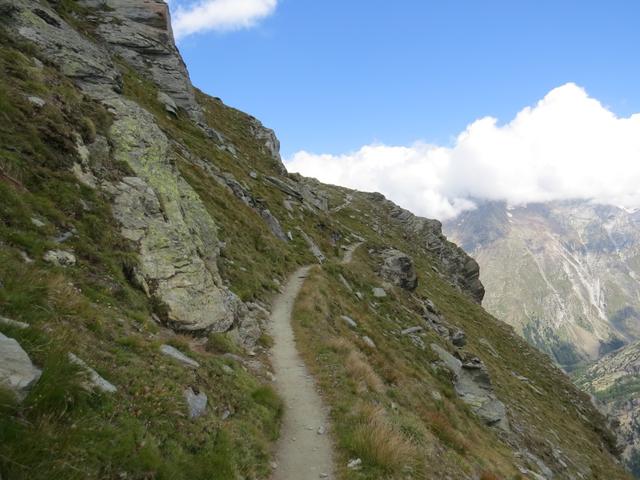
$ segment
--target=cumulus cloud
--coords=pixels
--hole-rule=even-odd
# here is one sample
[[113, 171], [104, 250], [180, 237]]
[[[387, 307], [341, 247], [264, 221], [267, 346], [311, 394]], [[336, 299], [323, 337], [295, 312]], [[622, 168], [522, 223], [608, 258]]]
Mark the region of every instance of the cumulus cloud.
[[474, 121], [457, 138], [452, 148], [420, 143], [409, 146], [370, 145], [345, 155], [321, 155], [300, 151], [287, 161], [287, 169], [330, 183], [367, 191], [378, 191], [415, 213], [444, 220], [473, 207], [472, 198], [504, 200], [513, 205], [564, 199], [583, 199], [630, 208], [640, 208], [640, 113], [624, 118], [618, 117], [579, 86], [569, 83], [553, 90], [534, 106], [524, 108], [507, 124], [500, 126], [495, 118], [487, 117]]
[[261, 20], [273, 14], [277, 6], [277, 0], [201, 0], [194, 2], [183, 0], [169, 0], [169, 4], [172, 10], [172, 23], [175, 37], [179, 39], [192, 34], [209, 31], [227, 31], [253, 27]]

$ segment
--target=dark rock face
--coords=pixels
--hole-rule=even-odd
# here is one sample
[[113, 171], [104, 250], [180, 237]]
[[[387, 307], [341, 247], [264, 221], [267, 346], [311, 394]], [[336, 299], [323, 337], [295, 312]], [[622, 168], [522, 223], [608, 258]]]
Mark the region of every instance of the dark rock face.
[[144, 73], [150, 78], [181, 108], [187, 111], [194, 120], [201, 122], [203, 118], [202, 111], [195, 98], [195, 93], [185, 65], [174, 42], [168, 6], [163, 0], [144, 0], [140, 1], [124, 0], [81, 0], [80, 3], [95, 9], [95, 20], [98, 24], [96, 32], [106, 43], [108, 49], [121, 57], [138, 71]]
[[407, 236], [414, 239], [436, 258], [440, 262], [443, 272], [451, 282], [472, 298], [476, 303], [480, 304], [484, 296], [485, 290], [479, 278], [480, 273], [479, 264], [459, 247], [453, 243], [448, 241], [442, 232], [442, 225], [438, 220], [428, 219], [416, 216], [409, 211], [401, 208], [385, 198], [381, 193], [368, 194], [370, 199], [381, 203], [389, 208], [391, 220], [401, 225], [405, 231]]
[[416, 289], [418, 284], [418, 279], [414, 267], [413, 261], [407, 254], [395, 249], [388, 249], [383, 252], [383, 264], [381, 270], [381, 276], [391, 283], [404, 289], [412, 291]]

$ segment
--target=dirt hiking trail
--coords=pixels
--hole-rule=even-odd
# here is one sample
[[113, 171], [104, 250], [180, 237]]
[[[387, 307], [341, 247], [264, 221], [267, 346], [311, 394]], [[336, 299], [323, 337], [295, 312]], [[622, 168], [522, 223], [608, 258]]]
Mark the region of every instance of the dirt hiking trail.
[[315, 480], [320, 478], [333, 479], [334, 474], [332, 446], [328, 433], [328, 413], [317, 390], [313, 379], [307, 370], [296, 348], [291, 321], [292, 309], [297, 296], [311, 267], [301, 267], [290, 277], [283, 290], [273, 303], [270, 323], [274, 344], [272, 351], [272, 361], [276, 377], [275, 386], [285, 403], [285, 408], [280, 439], [277, 446], [276, 465], [272, 480]]

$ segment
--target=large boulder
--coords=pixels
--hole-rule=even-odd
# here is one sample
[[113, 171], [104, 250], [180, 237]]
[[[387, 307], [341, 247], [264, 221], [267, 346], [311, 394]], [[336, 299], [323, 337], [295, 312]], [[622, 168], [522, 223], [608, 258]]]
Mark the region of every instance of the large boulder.
[[418, 281], [414, 266], [413, 260], [407, 254], [395, 249], [388, 249], [383, 252], [383, 264], [381, 268], [381, 276], [390, 283], [410, 291], [415, 290], [418, 284]]
[[42, 372], [34, 366], [29, 357], [17, 341], [0, 333], [0, 386], [13, 392], [18, 400], [21, 401], [27, 396], [29, 390], [37, 381], [40, 377]]

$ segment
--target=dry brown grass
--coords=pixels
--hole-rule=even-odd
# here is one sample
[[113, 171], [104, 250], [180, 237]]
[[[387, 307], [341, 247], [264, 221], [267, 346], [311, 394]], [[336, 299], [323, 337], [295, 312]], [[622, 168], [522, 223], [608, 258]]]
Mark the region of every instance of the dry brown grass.
[[327, 342], [327, 347], [334, 351], [334, 352], [339, 353], [345, 354], [353, 350], [354, 346], [349, 340], [342, 337], [331, 337]]
[[389, 472], [397, 472], [408, 466], [412, 466], [416, 463], [418, 456], [418, 448], [392, 424], [383, 408], [369, 405], [360, 406], [360, 422], [353, 431], [351, 441], [353, 450], [367, 463], [376, 465]]
[[422, 413], [423, 417], [428, 427], [439, 440], [447, 446], [464, 455], [469, 449], [469, 445], [460, 433], [460, 432], [453, 427], [447, 417], [443, 414], [436, 411]]
[[369, 364], [364, 356], [360, 353], [354, 350], [352, 350], [347, 356], [345, 362], [345, 367], [350, 376], [356, 383], [358, 387], [358, 391], [361, 392], [368, 390], [375, 393], [380, 393], [384, 392], [384, 384], [380, 377], [376, 373]]
[[500, 478], [493, 473], [485, 471], [481, 473], [480, 480], [500, 480]]

